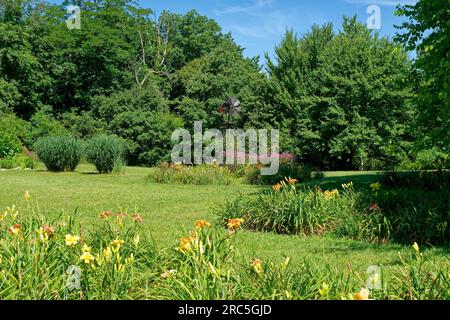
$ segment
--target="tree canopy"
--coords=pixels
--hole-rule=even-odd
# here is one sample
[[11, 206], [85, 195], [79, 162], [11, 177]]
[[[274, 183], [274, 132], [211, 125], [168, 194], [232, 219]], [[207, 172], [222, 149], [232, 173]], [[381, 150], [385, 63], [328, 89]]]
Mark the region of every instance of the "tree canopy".
[[[104, 133], [117, 135], [125, 141], [127, 161], [131, 164], [153, 165], [169, 157], [171, 131], [182, 126], [191, 130], [194, 121], [202, 121], [210, 128], [220, 128], [225, 124], [218, 107], [231, 95], [242, 102], [242, 110], [235, 124], [242, 128], [277, 128], [282, 132], [281, 151], [296, 154], [297, 160], [324, 169], [372, 169], [393, 167], [412, 160], [421, 149], [429, 149], [430, 143], [436, 144], [438, 155], [449, 153], [450, 129], [448, 88], [449, 60], [449, 5], [447, 0], [430, 1], [422, 0], [415, 5], [400, 7], [398, 13], [407, 17], [396, 42], [381, 36], [356, 21], [356, 17], [345, 17], [338, 31], [331, 24], [315, 25], [301, 37], [289, 29], [275, 49], [275, 59], [266, 56], [266, 61], [245, 57], [243, 48], [236, 44], [231, 34], [225, 33], [217, 22], [194, 11], [178, 14], [164, 11], [159, 16], [129, 0], [94, 0], [75, 1], [82, 9], [82, 29], [68, 30], [65, 6], [75, 2], [66, 0], [62, 5], [30, 0], [0, 0], [0, 116], [24, 146], [30, 147], [42, 135], [62, 134], [85, 138]], [[414, 62], [407, 56], [410, 49], [418, 51]]]

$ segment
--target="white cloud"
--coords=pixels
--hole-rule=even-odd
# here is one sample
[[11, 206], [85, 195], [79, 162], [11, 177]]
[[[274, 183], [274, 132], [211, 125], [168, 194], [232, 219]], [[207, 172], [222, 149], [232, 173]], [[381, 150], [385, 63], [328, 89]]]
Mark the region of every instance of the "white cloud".
[[236, 32], [245, 37], [263, 39], [272, 39], [281, 35], [284, 33], [288, 25], [292, 25], [294, 19], [298, 19], [299, 6], [290, 7], [288, 8], [282, 7], [280, 8], [275, 0], [254, 0], [243, 5], [231, 6], [215, 11], [217, 16], [231, 15], [251, 17], [253, 23], [249, 24], [250, 19], [244, 19], [239, 23], [228, 25], [228, 29]]
[[266, 7], [272, 4], [274, 0], [257, 0], [251, 4], [245, 5], [229, 6], [219, 10], [215, 10], [215, 14], [219, 16], [236, 13], [252, 13], [256, 10]]
[[416, 4], [418, 0], [346, 0], [344, 1], [351, 4], [370, 5], [390, 6], [405, 5], [412, 5]]

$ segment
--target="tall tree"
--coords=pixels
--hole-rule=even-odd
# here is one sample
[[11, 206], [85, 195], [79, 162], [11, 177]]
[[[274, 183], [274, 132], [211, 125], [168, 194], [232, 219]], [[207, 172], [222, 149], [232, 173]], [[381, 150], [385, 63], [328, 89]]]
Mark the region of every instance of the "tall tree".
[[284, 133], [284, 150], [296, 153], [303, 161], [317, 165], [327, 169], [342, 169], [379, 167], [383, 165], [392, 165], [401, 161], [408, 146], [409, 138], [406, 125], [412, 120], [413, 111], [408, 100], [411, 95], [411, 91], [405, 77], [409, 67], [409, 61], [405, 52], [390, 41], [373, 34], [362, 25], [357, 23], [355, 18], [344, 18], [342, 30], [338, 35], [333, 34], [331, 25], [317, 27], [300, 39], [288, 31], [280, 46], [276, 50], [277, 63], [268, 61], [269, 81], [267, 100], [274, 125], [279, 127]]
[[418, 83], [419, 91], [416, 102], [420, 111], [418, 122], [418, 132], [422, 133], [421, 141], [423, 147], [429, 148], [431, 144], [446, 154], [450, 154], [450, 66], [450, 2], [446, 0], [420, 0], [414, 5], [406, 5], [399, 8], [397, 14], [406, 17], [407, 21], [397, 28], [404, 30], [396, 37], [401, 41], [406, 44], [409, 49], [416, 50], [417, 56], [415, 62], [416, 70], [413, 77], [422, 80]]

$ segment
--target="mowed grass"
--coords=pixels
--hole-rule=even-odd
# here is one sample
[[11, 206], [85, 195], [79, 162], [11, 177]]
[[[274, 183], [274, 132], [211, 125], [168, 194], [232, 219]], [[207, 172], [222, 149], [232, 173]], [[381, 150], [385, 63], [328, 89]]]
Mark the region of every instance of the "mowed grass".
[[[161, 249], [169, 250], [177, 246], [179, 237], [186, 235], [196, 219], [206, 219], [212, 221], [216, 219], [212, 209], [238, 194], [257, 192], [259, 187], [242, 184], [238, 181], [230, 186], [201, 186], [156, 184], [148, 182], [147, 177], [153, 169], [127, 167], [123, 174], [98, 175], [92, 166], [80, 165], [75, 173], [51, 173], [43, 170], [27, 171], [6, 170], [0, 172], [0, 210], [4, 210], [8, 205], [25, 206], [23, 195], [25, 191], [29, 191], [39, 212], [50, 217], [56, 217], [63, 211], [68, 214], [77, 214], [84, 225], [98, 222], [100, 211], [126, 211], [130, 213], [138, 212], [144, 217], [146, 229], [150, 232]], [[411, 247], [392, 244], [372, 244], [344, 239], [325, 237], [304, 238], [296, 236], [285, 236], [268, 233], [245, 232], [237, 234], [237, 246], [249, 259], [256, 258], [267, 260], [281, 261], [287, 256], [292, 258], [293, 264], [302, 262], [305, 258], [316, 264], [329, 264], [341, 269], [349, 264], [355, 269], [363, 271], [370, 265], [384, 265], [388, 269], [400, 264], [399, 254], [409, 255]], [[378, 172], [334, 172], [326, 174], [325, 178], [318, 183], [323, 188], [337, 187], [346, 182], [353, 181], [357, 187], [366, 187], [380, 176]], [[444, 248], [428, 248], [426, 253], [430, 264], [449, 264], [449, 250]]]

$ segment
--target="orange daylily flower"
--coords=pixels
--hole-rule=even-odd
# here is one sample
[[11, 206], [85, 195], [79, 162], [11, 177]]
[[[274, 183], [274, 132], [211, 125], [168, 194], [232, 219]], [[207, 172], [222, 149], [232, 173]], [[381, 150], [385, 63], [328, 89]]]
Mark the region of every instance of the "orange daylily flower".
[[134, 214], [132, 217], [133, 221], [137, 222], [138, 223], [143, 224], [144, 222], [144, 221], [143, 217], [139, 214]]
[[21, 229], [21, 225], [20, 224], [16, 224], [12, 226], [8, 229], [8, 232], [12, 234], [13, 235], [17, 235], [20, 231]]
[[231, 230], [237, 229], [241, 227], [241, 226], [244, 222], [244, 220], [239, 218], [236, 218], [232, 219], [228, 219], [227, 228]]
[[210, 227], [211, 225], [208, 221], [204, 220], [197, 220], [195, 223], [195, 228], [199, 229], [203, 229], [205, 227]]
[[275, 192], [279, 192], [281, 190], [282, 186], [280, 183], [278, 183], [274, 185], [273, 184], [272, 188]]
[[108, 217], [112, 216], [112, 212], [108, 211], [104, 211], [100, 213], [100, 218], [105, 219], [110, 218]]

